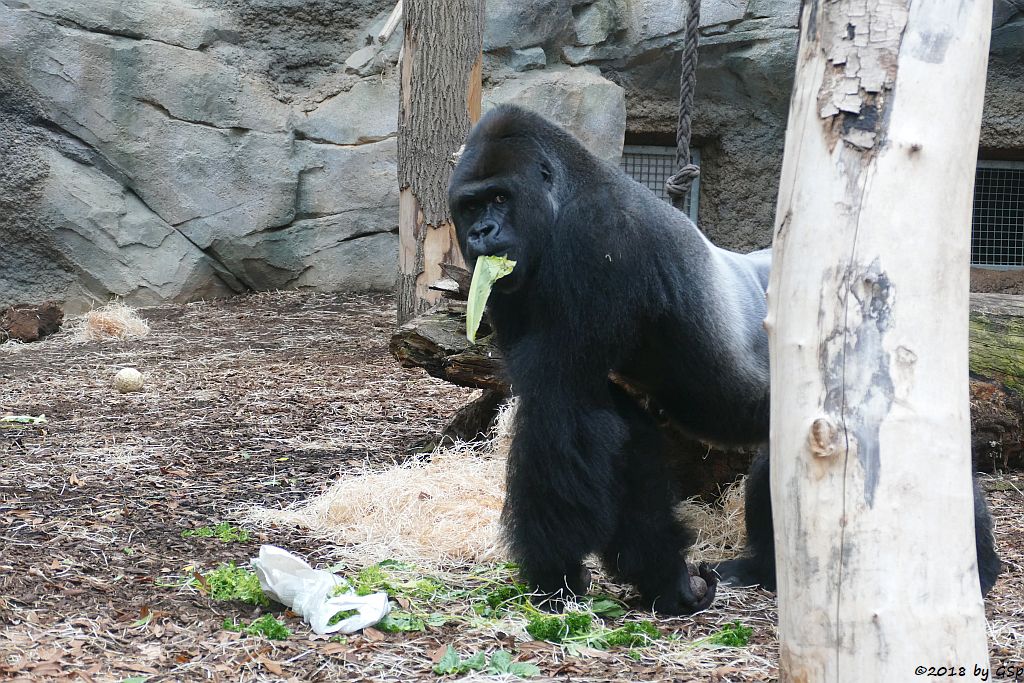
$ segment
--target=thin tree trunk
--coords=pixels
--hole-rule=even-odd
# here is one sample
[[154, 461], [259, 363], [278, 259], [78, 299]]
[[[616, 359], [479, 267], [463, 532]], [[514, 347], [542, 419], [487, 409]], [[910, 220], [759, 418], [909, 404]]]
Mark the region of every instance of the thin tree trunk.
[[776, 531], [782, 681], [909, 681], [925, 667], [961, 667], [988, 667], [985, 624], [975, 558], [972, 508], [968, 387], [968, 304], [970, 211], [990, 33], [991, 3], [936, 0], [812, 0], [803, 6], [800, 43], [777, 213], [768, 320], [772, 366], [772, 483]]
[[481, 104], [482, 43], [483, 0], [403, 0], [405, 38], [401, 68], [401, 96], [399, 122], [399, 180], [400, 184], [399, 233], [398, 319], [400, 324], [429, 307], [440, 295], [427, 289], [431, 283], [441, 278], [440, 263], [462, 263], [447, 207], [447, 185], [452, 166], [452, 156], [462, 145], [472, 123], [479, 119]]

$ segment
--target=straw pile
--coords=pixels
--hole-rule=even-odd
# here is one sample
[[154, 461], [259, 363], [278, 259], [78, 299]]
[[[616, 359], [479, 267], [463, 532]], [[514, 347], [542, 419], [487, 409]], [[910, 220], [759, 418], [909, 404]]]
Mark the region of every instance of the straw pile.
[[86, 313], [74, 329], [74, 336], [81, 341], [100, 341], [112, 339], [130, 339], [144, 337], [149, 334], [150, 329], [148, 323], [139, 316], [136, 310], [120, 301], [114, 301]]

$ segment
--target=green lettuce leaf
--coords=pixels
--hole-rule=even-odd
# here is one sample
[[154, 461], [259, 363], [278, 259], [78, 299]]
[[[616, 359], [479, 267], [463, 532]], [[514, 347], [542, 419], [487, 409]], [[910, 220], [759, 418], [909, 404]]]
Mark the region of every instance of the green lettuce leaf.
[[476, 263], [469, 292], [467, 308], [467, 337], [470, 342], [475, 343], [477, 333], [483, 314], [487, 299], [494, 284], [497, 280], [510, 274], [517, 263], [501, 256], [478, 256]]

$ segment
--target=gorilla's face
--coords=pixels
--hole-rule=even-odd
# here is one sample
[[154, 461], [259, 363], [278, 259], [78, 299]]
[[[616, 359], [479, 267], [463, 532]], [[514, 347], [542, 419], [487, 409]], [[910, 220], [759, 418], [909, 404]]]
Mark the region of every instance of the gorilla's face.
[[511, 194], [507, 189], [489, 183], [484, 186], [475, 188], [465, 187], [456, 199], [456, 227], [466, 260], [474, 262], [478, 256], [485, 255], [507, 256], [516, 260], [509, 252], [515, 245], [515, 232], [512, 219], [514, 205]]
[[492, 141], [483, 136], [472, 136], [452, 176], [449, 188], [449, 203], [461, 250], [469, 268], [473, 268], [480, 255], [504, 256], [516, 262], [513, 272], [495, 283], [495, 291], [510, 293], [526, 285], [543, 255], [554, 220], [554, 209], [551, 197], [550, 173], [543, 163], [525, 154], [514, 142], [506, 140]]

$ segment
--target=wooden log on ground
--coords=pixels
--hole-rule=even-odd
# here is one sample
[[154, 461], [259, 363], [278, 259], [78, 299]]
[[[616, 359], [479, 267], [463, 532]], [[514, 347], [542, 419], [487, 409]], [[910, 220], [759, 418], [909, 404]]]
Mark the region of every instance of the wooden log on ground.
[[[972, 449], [977, 468], [987, 472], [1024, 468], [1024, 297], [999, 294], [971, 294], [970, 341]], [[477, 344], [471, 344], [465, 337], [465, 304], [459, 301], [443, 300], [429, 310], [405, 324], [393, 335], [390, 347], [392, 353], [404, 367], [421, 367], [431, 375], [460, 386], [485, 389], [507, 394], [510, 388], [503, 376], [503, 361], [485, 317]], [[719, 487], [746, 471], [753, 451], [723, 450], [688, 438], [668, 421], [661, 418], [678, 460], [677, 468], [687, 495], [715, 496]], [[480, 422], [460, 424], [459, 431], [482, 431]]]
[[972, 450], [977, 467], [986, 471], [997, 471], [1024, 468], [1024, 362], [1024, 297], [1004, 294], [972, 294], [971, 299], [970, 331], [971, 408], [972, 418]]
[[9, 307], [0, 314], [0, 342], [11, 340], [26, 342], [33, 342], [38, 341], [59, 331], [63, 321], [64, 313], [60, 305], [51, 301], [36, 305], [17, 305]]

